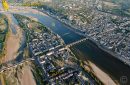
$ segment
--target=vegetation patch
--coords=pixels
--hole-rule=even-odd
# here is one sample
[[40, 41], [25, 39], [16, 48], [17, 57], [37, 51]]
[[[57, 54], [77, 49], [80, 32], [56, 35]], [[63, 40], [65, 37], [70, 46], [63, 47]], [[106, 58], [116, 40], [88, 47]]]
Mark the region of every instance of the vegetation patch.
[[4, 56], [5, 52], [5, 46], [6, 38], [8, 34], [8, 30], [9, 26], [8, 20], [6, 16], [2, 14], [0, 14], [0, 58]]
[[21, 27], [25, 30], [29, 30], [38, 32], [41, 31], [39, 32], [43, 31], [47, 32], [51, 31], [47, 29], [44, 25], [39, 22], [33, 20], [28, 17], [21, 15], [17, 14], [13, 14], [15, 18], [16, 18], [18, 22], [20, 27]]

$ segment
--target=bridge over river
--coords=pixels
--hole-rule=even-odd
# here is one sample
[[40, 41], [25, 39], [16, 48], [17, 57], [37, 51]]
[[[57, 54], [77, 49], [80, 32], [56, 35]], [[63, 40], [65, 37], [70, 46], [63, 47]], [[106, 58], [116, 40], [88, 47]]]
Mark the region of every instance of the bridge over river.
[[70, 47], [77, 44], [82, 42], [88, 39], [87, 37], [79, 40], [66, 45], [68, 47]]
[[[1, 66], [0, 73], [4, 72], [5, 71], [10, 69], [15, 68], [20, 65], [22, 65], [26, 62], [28, 62], [36, 59], [32, 58], [28, 58], [19, 62], [14, 61], [16, 60], [9, 61], [5, 63], [4, 62]], [[81, 39], [77, 41], [71, 43], [64, 46], [62, 47], [67, 47], [67, 48], [82, 42], [88, 39], [89, 38], [84, 38], [82, 39]], [[54, 48], [54, 50], [55, 50], [55, 49]]]

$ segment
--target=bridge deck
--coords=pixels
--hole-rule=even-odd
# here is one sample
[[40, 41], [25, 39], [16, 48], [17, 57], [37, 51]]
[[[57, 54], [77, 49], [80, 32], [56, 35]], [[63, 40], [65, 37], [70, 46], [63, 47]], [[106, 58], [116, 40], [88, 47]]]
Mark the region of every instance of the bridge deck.
[[79, 43], [84, 41], [88, 39], [89, 38], [85, 38], [81, 39], [75, 42], [71, 43], [65, 46], [70, 47]]

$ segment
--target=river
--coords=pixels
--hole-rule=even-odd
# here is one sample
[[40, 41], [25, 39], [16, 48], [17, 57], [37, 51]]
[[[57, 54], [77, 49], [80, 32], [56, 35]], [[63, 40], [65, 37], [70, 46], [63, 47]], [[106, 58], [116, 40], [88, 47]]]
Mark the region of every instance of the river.
[[[122, 77], [124, 77], [122, 78], [127, 77], [127, 80], [130, 79], [130, 67], [125, 64], [111, 55], [104, 51], [99, 48], [95, 45], [96, 44], [92, 42], [88, 40], [87, 41], [80, 43], [72, 47], [74, 48], [82, 53], [86, 59], [88, 59], [98, 66], [100, 68], [111, 76], [115, 79], [119, 81], [117, 82], [120, 82], [120, 78]], [[80, 39], [83, 38], [83, 37], [79, 35], [72, 31], [70, 27], [55, 19], [47, 15], [43, 16], [44, 15], [29, 14], [25, 14], [23, 15], [32, 16], [36, 18], [43, 24], [48, 27], [53, 31], [56, 33], [61, 36], [61, 37], [65, 42], [67, 44], [71, 43]], [[130, 81], [129, 80], [127, 84], [130, 85]]]

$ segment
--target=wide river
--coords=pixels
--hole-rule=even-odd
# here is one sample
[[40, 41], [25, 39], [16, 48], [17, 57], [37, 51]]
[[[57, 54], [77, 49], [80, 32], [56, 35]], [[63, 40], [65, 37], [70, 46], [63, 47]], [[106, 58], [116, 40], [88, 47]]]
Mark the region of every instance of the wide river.
[[[98, 66], [101, 69], [115, 79], [119, 81], [117, 82], [123, 82], [119, 80], [122, 78], [128, 77], [127, 78], [127, 85], [130, 85], [130, 67], [125, 64], [111, 55], [103, 51], [95, 45], [96, 44], [88, 40], [87, 41], [80, 43], [75, 46], [73, 46], [74, 49], [78, 51], [78, 52], [75, 53], [82, 53], [82, 57], [83, 56], [87, 59], [88, 59]], [[31, 14], [25, 14], [23, 15], [32, 16], [36, 18], [43, 24], [47, 27], [48, 27], [54, 32], [61, 36], [61, 37], [65, 42], [67, 44], [71, 43], [80, 39], [84, 37], [82, 36], [81, 36], [72, 31], [70, 26], [68, 26], [57, 20], [47, 15]], [[125, 83], [125, 85], [126, 85], [125, 80], [123, 83]]]

